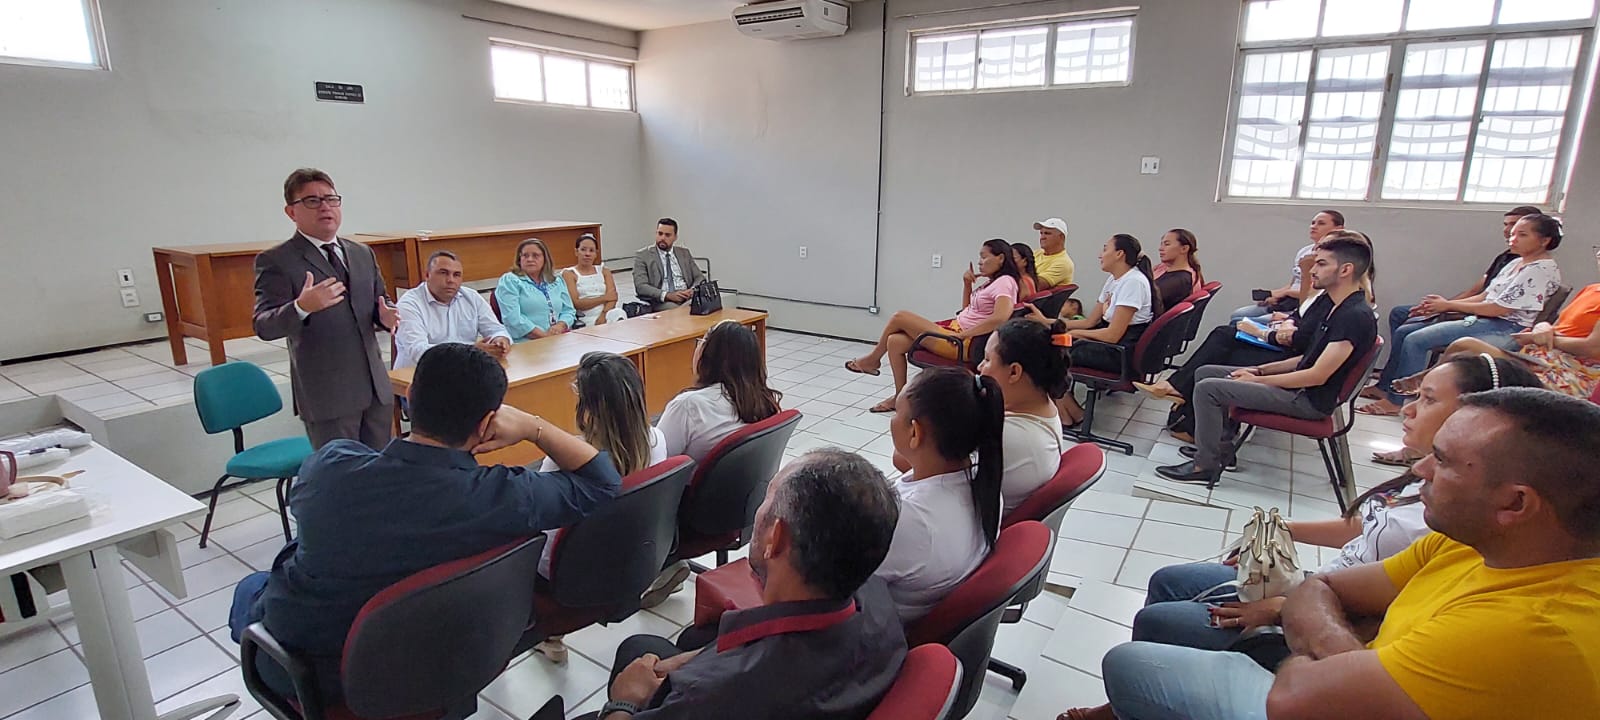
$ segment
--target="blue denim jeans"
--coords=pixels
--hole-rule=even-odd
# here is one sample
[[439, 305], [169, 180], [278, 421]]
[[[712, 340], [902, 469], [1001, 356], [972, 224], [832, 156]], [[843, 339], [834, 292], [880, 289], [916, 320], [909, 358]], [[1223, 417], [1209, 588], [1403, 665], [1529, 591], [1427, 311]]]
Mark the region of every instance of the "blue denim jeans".
[[1265, 307], [1252, 303], [1251, 305], [1245, 306], [1234, 310], [1230, 315], [1229, 326], [1235, 326], [1240, 320], [1248, 318], [1256, 320], [1265, 325], [1270, 319], [1272, 312]]
[[[1193, 563], [1168, 566], [1157, 571], [1149, 579], [1146, 606], [1134, 617], [1132, 640], [1210, 650], [1227, 650], [1242, 632], [1236, 628], [1216, 628], [1210, 626], [1208, 603], [1192, 601], [1194, 597], [1220, 584], [1237, 579], [1237, 569], [1217, 563]], [[1235, 592], [1213, 597], [1216, 602], [1236, 600]]]
[[1265, 720], [1267, 696], [1275, 676], [1241, 653], [1219, 652], [1145, 642], [1131, 642], [1113, 648], [1101, 662], [1106, 693], [1114, 713], [1122, 720]]
[[1468, 337], [1478, 338], [1495, 345], [1507, 343], [1510, 335], [1523, 329], [1519, 324], [1505, 319], [1472, 316], [1462, 320], [1427, 323], [1404, 323], [1394, 330], [1390, 358], [1380, 379], [1379, 388], [1386, 392], [1389, 400], [1397, 405], [1403, 404], [1406, 398], [1391, 391], [1394, 380], [1408, 377], [1426, 369], [1430, 353], [1435, 350], [1442, 350], [1456, 340]]
[[[243, 632], [249, 625], [262, 620], [263, 611], [258, 601], [267, 584], [270, 573], [262, 571], [252, 573], [241, 580], [236, 587], [232, 606], [229, 615], [230, 638], [236, 643], [240, 642]], [[258, 665], [263, 681], [275, 691], [286, 697], [295, 698], [296, 694], [288, 673], [271, 658], [262, 653], [258, 655]], [[332, 688], [323, 690], [338, 693], [340, 688]]]

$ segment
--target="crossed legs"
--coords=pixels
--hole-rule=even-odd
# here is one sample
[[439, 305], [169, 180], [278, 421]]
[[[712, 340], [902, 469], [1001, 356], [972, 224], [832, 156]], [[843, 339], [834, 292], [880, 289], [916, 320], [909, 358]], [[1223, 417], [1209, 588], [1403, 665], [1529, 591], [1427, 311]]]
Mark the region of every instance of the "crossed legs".
[[924, 333], [950, 333], [949, 329], [909, 311], [898, 311], [890, 317], [874, 347], [865, 356], [846, 362], [845, 367], [853, 372], [877, 375], [884, 357], [888, 356], [894, 383], [895, 394], [872, 408], [873, 412], [887, 412], [893, 410], [895, 398], [907, 382], [908, 366], [907, 356], [917, 336]]

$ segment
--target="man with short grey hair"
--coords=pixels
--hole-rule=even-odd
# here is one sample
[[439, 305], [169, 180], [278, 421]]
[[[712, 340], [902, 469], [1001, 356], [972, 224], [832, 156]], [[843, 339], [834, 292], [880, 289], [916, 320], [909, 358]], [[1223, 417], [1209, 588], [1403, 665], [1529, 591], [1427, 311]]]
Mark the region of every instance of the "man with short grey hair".
[[812, 450], [784, 467], [768, 486], [765, 500], [757, 512], [749, 556], [750, 569], [762, 587], [762, 606], [724, 613], [714, 639], [702, 649], [684, 652], [664, 638], [640, 635], [625, 640], [618, 649], [607, 703], [597, 716], [603, 720], [689, 718], [756, 717], [774, 720], [809, 718], [865, 718], [896, 678], [908, 650], [899, 620], [883, 580], [871, 576], [887, 553], [899, 514], [897, 498], [880, 471], [858, 454], [835, 448]]

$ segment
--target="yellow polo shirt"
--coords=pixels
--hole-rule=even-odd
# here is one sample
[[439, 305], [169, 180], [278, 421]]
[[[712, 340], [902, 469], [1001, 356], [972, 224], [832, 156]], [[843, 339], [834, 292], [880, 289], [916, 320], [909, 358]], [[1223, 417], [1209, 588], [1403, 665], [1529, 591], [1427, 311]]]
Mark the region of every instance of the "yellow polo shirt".
[[1512, 569], [1488, 569], [1478, 551], [1434, 532], [1384, 562], [1384, 570], [1401, 591], [1388, 610], [1377, 637], [1370, 644], [1386, 671], [1430, 718], [1501, 720], [1508, 718], [1587, 718], [1600, 707], [1600, 560], [1578, 560]]
[[1046, 254], [1041, 251], [1035, 254], [1037, 277], [1044, 283], [1054, 287], [1072, 283], [1074, 275], [1074, 264], [1064, 248], [1060, 253], [1052, 254]]

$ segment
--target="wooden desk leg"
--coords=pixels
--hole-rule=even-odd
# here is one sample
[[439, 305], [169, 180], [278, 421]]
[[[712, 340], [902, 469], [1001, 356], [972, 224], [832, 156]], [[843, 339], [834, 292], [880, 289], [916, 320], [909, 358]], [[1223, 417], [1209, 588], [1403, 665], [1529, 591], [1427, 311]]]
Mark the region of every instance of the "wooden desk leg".
[[211, 363], [214, 366], [226, 363], [224, 340], [223, 315], [210, 256], [198, 257], [197, 270], [203, 314], [206, 319], [206, 333]]
[[155, 257], [156, 273], [162, 301], [165, 323], [167, 328], [169, 343], [175, 365], [187, 365], [187, 354], [172, 275], [171, 258], [162, 253], [156, 253]]

